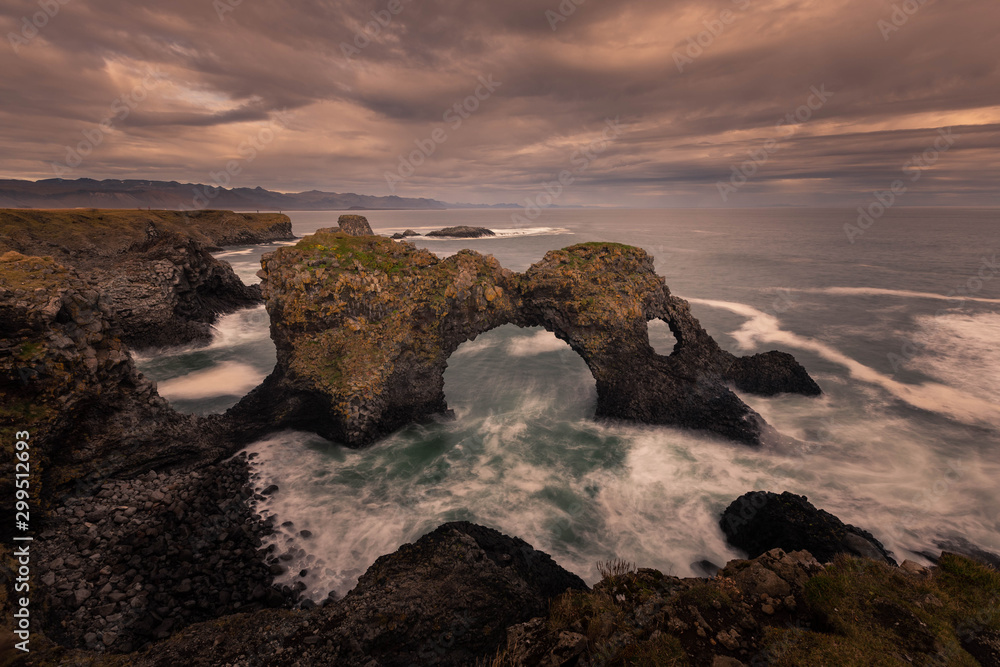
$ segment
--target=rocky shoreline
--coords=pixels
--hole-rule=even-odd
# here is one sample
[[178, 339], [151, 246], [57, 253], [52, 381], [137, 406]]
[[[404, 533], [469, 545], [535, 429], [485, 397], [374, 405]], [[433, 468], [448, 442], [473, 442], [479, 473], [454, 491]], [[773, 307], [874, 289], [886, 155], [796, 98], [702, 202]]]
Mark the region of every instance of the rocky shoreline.
[[[729, 562], [710, 578], [680, 578], [620, 561], [602, 564], [603, 580], [591, 588], [527, 543], [473, 523], [449, 523], [377, 560], [344, 599], [295, 608], [296, 591], [271, 588], [268, 581], [281, 566], [281, 556], [258, 549], [267, 527], [249, 512], [245, 458], [237, 458], [220, 466], [109, 483], [93, 496], [71, 500], [58, 510], [38, 543], [46, 566], [40, 573], [48, 611], [44, 635], [20, 664], [31, 665], [364, 665], [690, 665], [712, 667], [825, 664], [835, 656], [845, 664], [865, 664], [874, 649], [890, 664], [996, 665], [1000, 659], [1000, 573], [958, 554], [943, 553], [931, 568], [907, 560], [900, 566], [857, 556], [844, 543], [826, 559], [776, 546], [753, 558]], [[758, 518], [801, 538], [802, 526], [789, 523], [783, 505], [794, 501], [810, 522], [825, 515], [794, 495], [769, 493], [764, 504], [755, 503]], [[806, 529], [805, 539], [824, 540], [825, 529]], [[745, 508], [746, 495], [720, 515]]]
[[[551, 254], [523, 275], [503, 270], [493, 259], [465, 251], [443, 262], [410, 246], [373, 237], [364, 217], [350, 215], [343, 223], [265, 261], [265, 286], [280, 352], [277, 374], [228, 415], [202, 418], [177, 414], [137, 371], [124, 341], [130, 324], [112, 295], [93, 286], [89, 251], [60, 247], [78, 266], [9, 249], [0, 256], [0, 431], [5, 449], [0, 494], [13, 498], [11, 436], [29, 424], [32, 430], [33, 580], [32, 652], [17, 663], [27, 665], [556, 665], [683, 665], [822, 664], [832, 656], [891, 656], [885, 664], [1000, 664], [1000, 575], [971, 559], [946, 553], [932, 569], [908, 561], [899, 566], [871, 534], [817, 509], [801, 496], [756, 492], [742, 496], [720, 514], [720, 529], [752, 559], [729, 562], [714, 577], [682, 579], [622, 562], [606, 563], [603, 581], [592, 588], [524, 541], [475, 524], [450, 522], [375, 562], [348, 595], [316, 605], [300, 595], [305, 585], [275, 587], [290, 553], [261, 546], [273, 527], [252, 510], [255, 494], [246, 457], [232, 455], [259, 430], [311, 425], [305, 416], [328, 409], [324, 395], [296, 367], [296, 347], [318, 338], [329, 355], [345, 330], [383, 345], [394, 329], [425, 346], [394, 348], [389, 369], [343, 368], [347, 376], [416, 390], [411, 404], [390, 393], [380, 408], [394, 425], [442, 408], [435, 370], [459, 342], [500, 323], [543, 324], [568, 341], [594, 368], [600, 393], [633, 391], [631, 403], [605, 404], [605, 414], [648, 422], [702, 425], [713, 416], [729, 426], [709, 430], [731, 436], [759, 423], [726, 384], [765, 394], [790, 390], [813, 396], [820, 390], [795, 359], [777, 352], [738, 359], [722, 351], [654, 272], [645, 252], [612, 244], [585, 244]], [[205, 258], [207, 244], [146, 223], [142, 239], [127, 241], [131, 262], [151, 251], [179, 271], [190, 256]], [[673, 356], [660, 357], [640, 344], [651, 318], [667, 320], [679, 341]], [[11, 619], [15, 562], [6, 532], [0, 548], [0, 612]], [[3, 531], [13, 525], [12, 508], [3, 509]], [[424, 364], [392, 366], [419, 353]], [[207, 278], [206, 296], [226, 286]], [[232, 229], [216, 239], [248, 239]], [[419, 307], [406, 309], [401, 294]]]
[[211, 327], [219, 316], [263, 302], [258, 286], [246, 287], [227, 263], [217, 260], [209, 253], [220, 246], [254, 244], [294, 239], [288, 216], [269, 214], [240, 214], [224, 211], [29, 211], [0, 209], [0, 255], [9, 250], [30, 256], [50, 256], [65, 267], [73, 269], [84, 282], [108, 298], [123, 341], [133, 349], [172, 346], [211, 339]]

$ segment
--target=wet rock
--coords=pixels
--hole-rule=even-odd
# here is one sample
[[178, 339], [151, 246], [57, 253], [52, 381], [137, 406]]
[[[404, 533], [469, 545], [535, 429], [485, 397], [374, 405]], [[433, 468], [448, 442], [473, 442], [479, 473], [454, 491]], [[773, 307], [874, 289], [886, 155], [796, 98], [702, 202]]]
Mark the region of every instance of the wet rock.
[[854, 526], [845, 524], [838, 518], [813, 506], [806, 497], [785, 492], [781, 494], [758, 491], [743, 495], [727, 507], [720, 520], [720, 525], [730, 544], [745, 551], [752, 559], [772, 549], [782, 549], [786, 551], [808, 551], [822, 562], [830, 562], [837, 553], [846, 553], [896, 564], [884, 547], [869, 532]]
[[732, 365], [725, 374], [735, 385], [738, 390], [758, 395], [771, 396], [781, 393], [796, 393], [809, 396], [817, 396], [822, 393], [821, 389], [800, 364], [790, 354], [774, 351], [735, 359]]

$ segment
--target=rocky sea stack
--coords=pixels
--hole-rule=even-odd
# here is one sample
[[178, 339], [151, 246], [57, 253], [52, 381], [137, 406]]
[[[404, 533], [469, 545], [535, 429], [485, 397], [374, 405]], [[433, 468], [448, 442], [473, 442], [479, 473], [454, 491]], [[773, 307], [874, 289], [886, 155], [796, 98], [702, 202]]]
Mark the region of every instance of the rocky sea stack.
[[[503, 324], [546, 328], [584, 358], [598, 385], [597, 417], [702, 429], [749, 445], [760, 444], [765, 422], [726, 386], [732, 383], [749, 391], [819, 393], [819, 388], [790, 354], [774, 353], [739, 359], [721, 349], [691, 314], [687, 302], [672, 295], [645, 250], [617, 244], [589, 243], [551, 252], [521, 275], [505, 269], [493, 258], [466, 249], [442, 261], [430, 252], [376, 236], [356, 236], [325, 230], [265, 257], [261, 274], [279, 360], [273, 374], [227, 415], [251, 434], [275, 428], [303, 428], [350, 446], [363, 446], [405, 424], [446, 412], [443, 375], [449, 357], [461, 344]], [[670, 356], [658, 355], [649, 344], [647, 323], [655, 318], [666, 322], [678, 340]]]
[[431, 232], [426, 235], [430, 237], [441, 238], [472, 239], [477, 238], [492, 237], [497, 236], [495, 232], [486, 228], [466, 226], [457, 226]]

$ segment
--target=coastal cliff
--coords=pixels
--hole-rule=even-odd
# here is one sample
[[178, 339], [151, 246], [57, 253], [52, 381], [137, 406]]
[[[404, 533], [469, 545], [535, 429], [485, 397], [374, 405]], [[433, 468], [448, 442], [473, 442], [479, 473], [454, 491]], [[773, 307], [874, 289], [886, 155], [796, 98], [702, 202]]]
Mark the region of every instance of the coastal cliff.
[[245, 286], [227, 263], [215, 259], [208, 250], [224, 245], [262, 243], [293, 238], [290, 219], [278, 214], [238, 214], [226, 211], [117, 211], [93, 210], [45, 211], [0, 209], [0, 252], [11, 250], [29, 255], [48, 256], [73, 269], [96, 290], [107, 295], [123, 340], [133, 349], [177, 345], [211, 338], [211, 326], [219, 316], [261, 302], [259, 288]]
[[[139, 474], [160, 465], [205, 458], [207, 452], [222, 453], [221, 438], [211, 433], [210, 421], [176, 413], [156, 393], [154, 385], [139, 374], [117, 328], [109, 300], [73, 271], [49, 258], [28, 257], [12, 251], [0, 256], [0, 424], [5, 455], [0, 480], [0, 493], [13, 498], [13, 432], [28, 429], [32, 435], [32, 486], [36, 507], [45, 507], [66, 491], [83, 488], [107, 477]], [[4, 532], [14, 522], [3, 521]]]
[[[503, 324], [547, 328], [585, 360], [598, 385], [597, 417], [702, 429], [750, 445], [760, 444], [767, 424], [728, 388], [730, 382], [750, 392], [820, 394], [820, 389], [790, 354], [774, 353], [738, 359], [722, 350], [694, 318], [686, 302], [672, 295], [643, 249], [616, 244], [590, 243], [552, 252], [521, 275], [505, 269], [492, 257], [466, 250], [441, 260], [430, 252], [380, 237], [351, 235], [335, 230], [325, 230], [265, 257], [260, 275], [279, 358], [274, 373], [227, 415], [235, 427], [251, 434], [278, 428], [302, 428], [354, 447], [364, 446], [407, 423], [446, 412], [443, 375], [450, 355], [463, 343]], [[649, 344], [648, 321], [663, 319], [678, 339], [671, 355], [658, 355]]]

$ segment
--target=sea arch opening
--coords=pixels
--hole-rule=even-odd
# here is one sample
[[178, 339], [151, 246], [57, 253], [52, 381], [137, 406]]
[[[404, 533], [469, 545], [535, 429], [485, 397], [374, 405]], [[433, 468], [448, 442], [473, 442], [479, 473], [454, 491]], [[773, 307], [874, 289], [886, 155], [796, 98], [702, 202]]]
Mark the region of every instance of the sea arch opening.
[[520, 327], [509, 323], [490, 330], [461, 345], [450, 355], [444, 377], [444, 390], [447, 403], [459, 419], [484, 419], [501, 415], [522, 417], [526, 420], [541, 419], [547, 421], [593, 419], [597, 405], [596, 381], [585, 361], [570, 345], [542, 327]]

